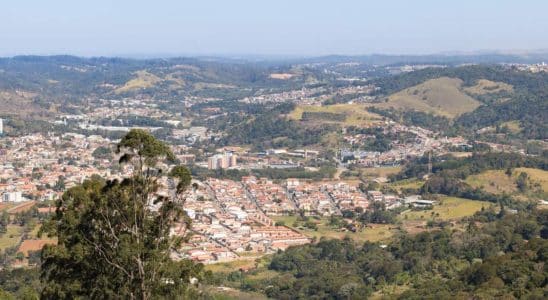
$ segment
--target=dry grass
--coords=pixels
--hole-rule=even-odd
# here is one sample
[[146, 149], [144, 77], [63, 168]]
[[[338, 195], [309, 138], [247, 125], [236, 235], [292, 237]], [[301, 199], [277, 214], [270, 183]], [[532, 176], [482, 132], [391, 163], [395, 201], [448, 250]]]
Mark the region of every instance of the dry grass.
[[472, 175], [467, 178], [466, 181], [469, 185], [475, 188], [483, 188], [487, 192], [496, 194], [500, 194], [504, 192], [509, 193], [513, 193], [517, 191], [517, 189], [514, 178], [507, 176], [503, 170], [488, 170], [476, 175]]
[[[548, 171], [530, 168], [517, 168], [512, 171], [512, 175], [510, 177], [505, 174], [505, 170], [488, 170], [476, 175], [472, 175], [467, 178], [466, 182], [473, 187], [478, 188], [482, 188], [486, 191], [491, 193], [498, 194], [506, 193], [517, 196], [518, 199], [527, 200], [533, 198], [543, 198], [548, 192]], [[533, 188], [524, 194], [518, 191], [516, 183], [516, 180], [521, 172], [525, 172], [528, 176], [530, 185]]]
[[384, 103], [374, 105], [381, 108], [391, 108], [407, 110], [416, 110], [448, 117], [453, 118], [458, 116], [466, 112], [470, 112], [476, 109], [481, 103], [469, 96], [461, 90], [462, 80], [453, 78], [441, 77], [442, 78], [432, 79], [418, 85], [403, 90], [388, 97], [388, 101]]
[[415, 179], [405, 179], [407, 180], [402, 180], [391, 183], [390, 182], [390, 186], [398, 190], [398, 191], [402, 191], [404, 189], [417, 189], [421, 188], [424, 183], [424, 181], [423, 180]]
[[287, 116], [291, 119], [296, 120], [301, 120], [302, 118], [303, 112], [322, 112], [344, 114], [346, 117], [344, 121], [314, 120], [314, 122], [331, 123], [335, 123], [347, 126], [369, 126], [380, 123], [381, 117], [366, 110], [366, 106], [357, 104], [335, 104], [337, 105], [319, 106], [298, 106]]
[[479, 79], [476, 85], [469, 87], [465, 88], [464, 90], [469, 93], [474, 94], [481, 95], [485, 94], [498, 93], [503, 91], [508, 92], [513, 92], [513, 86], [502, 82], [496, 82], [484, 79]]
[[114, 92], [118, 94], [135, 90], [149, 88], [154, 86], [164, 80], [159, 77], [144, 70], [142, 70], [134, 73], [137, 77], [126, 82], [122, 87], [116, 89]]
[[286, 80], [290, 79], [295, 76], [294, 74], [286, 73], [273, 73], [269, 75], [270, 78], [275, 79], [282, 80]]
[[14, 206], [14, 204], [10, 203], [0, 203], [0, 212], [3, 211], [4, 211]]
[[514, 170], [513, 176], [519, 176], [520, 172], [524, 172], [528, 174], [530, 180], [534, 183], [538, 183], [544, 192], [548, 192], [548, 171], [543, 170], [539, 169], [527, 168], [518, 168]]
[[56, 240], [44, 239], [35, 239], [31, 240], [24, 240], [21, 244], [17, 252], [22, 252], [27, 258], [29, 250], [30, 251], [40, 251], [45, 245], [56, 244]]
[[400, 172], [402, 168], [401, 166], [397, 166], [395, 167], [386, 167], [368, 168], [364, 168], [360, 169], [361, 174], [367, 177], [377, 178], [378, 177], [388, 177], [389, 175], [396, 174]]
[[10, 214], [14, 214], [27, 211], [29, 210], [36, 205], [36, 201], [28, 201], [23, 203], [22, 203], [12, 207], [7, 210], [8, 213]]
[[36, 94], [32, 93], [17, 91], [19, 92], [12, 91], [0, 90], [0, 115], [8, 115], [25, 116], [31, 114], [42, 112], [44, 109], [39, 107], [38, 105], [34, 104], [32, 100]]

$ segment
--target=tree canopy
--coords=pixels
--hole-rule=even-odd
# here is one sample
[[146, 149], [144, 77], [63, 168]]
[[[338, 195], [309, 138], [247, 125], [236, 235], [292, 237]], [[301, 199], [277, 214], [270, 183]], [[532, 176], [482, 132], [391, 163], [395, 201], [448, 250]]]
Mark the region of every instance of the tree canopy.
[[[118, 152], [122, 155], [121, 163], [133, 164], [133, 174], [121, 180], [106, 180], [96, 177], [68, 190], [57, 203], [56, 213], [44, 226], [42, 231], [57, 238], [58, 244], [43, 248], [41, 276], [43, 282], [42, 299], [71, 299], [75, 298], [110, 299], [145, 299], [181, 296], [192, 292], [189, 288], [190, 277], [199, 277], [202, 267], [186, 260], [174, 262], [170, 257], [171, 251], [177, 249], [190, 226], [190, 221], [182, 208], [184, 201], [181, 195], [190, 184], [190, 173], [185, 167], [175, 166], [169, 173], [162, 170], [160, 162], [174, 157], [168, 147], [143, 130], [132, 130], [123, 138], [118, 146]], [[175, 195], [169, 197], [157, 192], [162, 188], [160, 181], [165, 175], [176, 187]], [[170, 234], [174, 229], [177, 234]]]

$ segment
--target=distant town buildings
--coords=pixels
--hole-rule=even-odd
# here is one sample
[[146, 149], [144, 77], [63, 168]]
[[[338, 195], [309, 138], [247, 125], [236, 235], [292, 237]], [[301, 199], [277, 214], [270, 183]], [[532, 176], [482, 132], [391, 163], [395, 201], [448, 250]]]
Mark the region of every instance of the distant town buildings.
[[208, 158], [208, 169], [226, 169], [232, 167], [236, 167], [237, 165], [237, 155], [236, 155], [231, 152], [226, 152], [223, 154], [217, 154], [213, 156]]

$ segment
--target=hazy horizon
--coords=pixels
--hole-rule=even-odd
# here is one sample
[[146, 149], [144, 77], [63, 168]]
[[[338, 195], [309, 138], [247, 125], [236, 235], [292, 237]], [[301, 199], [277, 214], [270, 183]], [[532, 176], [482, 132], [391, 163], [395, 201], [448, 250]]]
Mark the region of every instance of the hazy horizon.
[[544, 39], [548, 25], [548, 3], [541, 1], [478, 1], [467, 0], [451, 3], [430, 0], [418, 1], [391, 1], [380, 3], [370, 3], [363, 1], [347, 1], [335, 4], [327, 1], [300, 1], [296, 4], [289, 1], [261, 2], [240, 0], [227, 2], [213, 1], [188, 2], [161, 0], [152, 2], [138, 1], [112, 1], [100, 0], [89, 3], [59, 0], [45, 2], [34, 0], [24, 0], [4, 6], [0, 13], [0, 56], [35, 55], [117, 56], [142, 58], [182, 56], [221, 56], [310, 57], [330, 55], [369, 55], [373, 54], [404, 55], [508, 53], [548, 51], [548, 40]]

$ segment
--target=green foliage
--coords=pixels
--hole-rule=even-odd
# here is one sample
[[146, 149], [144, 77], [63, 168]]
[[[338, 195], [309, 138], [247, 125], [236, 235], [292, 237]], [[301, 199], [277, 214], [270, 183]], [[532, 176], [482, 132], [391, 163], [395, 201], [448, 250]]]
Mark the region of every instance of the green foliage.
[[301, 121], [306, 121], [317, 120], [338, 121], [343, 121], [346, 119], [346, 115], [341, 113], [321, 112], [310, 112], [306, 111], [302, 113]]
[[516, 184], [518, 189], [522, 192], [525, 192], [528, 188], [528, 177], [527, 173], [523, 172], [521, 172], [516, 180]]
[[[481, 200], [508, 204], [512, 201], [508, 195], [497, 195], [488, 193], [479, 188], [473, 188], [464, 181], [469, 175], [478, 174], [486, 170], [495, 170], [499, 169], [506, 170], [521, 167], [536, 168], [545, 170], [548, 169], [548, 161], [546, 156], [538, 157], [526, 156], [515, 153], [474, 153], [472, 156], [464, 158], [457, 158], [450, 156], [437, 157], [434, 160], [432, 169], [434, 174], [429, 178], [421, 188], [421, 193], [432, 194], [443, 194], [477, 200]], [[403, 170], [398, 174], [391, 176], [391, 180], [397, 180], [413, 178], [420, 178], [427, 174], [428, 170], [428, 157], [424, 156], [413, 161], [407, 164]], [[517, 179], [522, 183], [523, 188], [527, 188], [527, 182], [526, 178]]]
[[316, 127], [306, 127], [302, 126], [296, 121], [286, 119], [280, 114], [286, 114], [293, 110], [294, 104], [282, 104], [257, 116], [234, 125], [228, 131], [228, 135], [221, 140], [221, 145], [252, 145], [256, 148], [262, 150], [274, 147], [294, 147], [315, 144], [320, 142], [323, 134], [333, 131], [337, 127], [333, 125], [320, 125]]
[[[499, 95], [510, 97], [508, 101], [494, 101], [490, 98], [473, 96], [485, 104], [481, 106], [472, 112], [464, 114], [455, 120], [456, 129], [476, 130], [484, 127], [500, 125], [505, 122], [515, 120], [520, 121], [523, 130], [520, 135], [532, 139], [547, 139], [548, 126], [546, 122], [546, 112], [548, 108], [548, 90], [545, 85], [548, 80], [548, 74], [544, 72], [536, 73], [524, 72], [499, 66], [476, 65], [454, 68], [431, 68], [389, 77], [385, 77], [373, 80], [372, 83], [381, 88], [379, 92], [387, 95], [421, 83], [428, 80], [445, 76], [462, 79], [465, 86], [472, 86], [480, 79], [486, 79], [491, 81], [508, 83], [514, 87], [514, 93], [507, 95]], [[436, 121], [433, 125], [443, 130], [444, 124]]]
[[92, 156], [97, 159], [110, 159], [112, 156], [112, 152], [110, 148], [103, 146], [99, 146], [101, 147], [97, 147], [92, 153]]
[[[71, 299], [80, 297], [146, 299], [154, 297], [169, 297], [183, 295], [189, 291], [189, 278], [200, 274], [201, 266], [185, 260], [177, 262], [171, 261], [170, 252], [178, 248], [191, 223], [182, 208], [184, 201], [179, 195], [190, 185], [190, 173], [185, 167], [174, 167], [169, 175], [177, 182], [177, 193], [174, 198], [156, 195], [162, 171], [157, 165], [158, 160], [174, 156], [168, 147], [145, 132], [136, 130], [128, 133], [121, 141], [117, 149], [134, 164], [134, 176], [121, 180], [105, 181], [96, 177], [68, 190], [57, 203], [56, 214], [43, 226], [42, 231], [57, 238], [58, 244], [45, 246], [42, 252], [41, 276], [43, 280], [42, 299]], [[170, 236], [170, 231], [176, 223], [182, 224], [177, 237]], [[148, 208], [151, 203], [158, 207], [158, 211]]]
[[265, 177], [275, 179], [300, 178], [311, 179], [315, 179], [332, 178], [336, 171], [336, 167], [324, 166], [317, 171], [308, 171], [301, 167], [284, 169], [270, 168], [259, 169], [253, 170], [253, 173], [260, 177]]
[[411, 110], [400, 111], [392, 108], [388, 109], [382, 109], [374, 107], [369, 107], [368, 110], [369, 111], [402, 123], [408, 126], [416, 126], [440, 132], [448, 133], [455, 129], [452, 126], [452, 122], [447, 118], [442, 116], [438, 116], [433, 114], [419, 111]]
[[139, 159], [139, 164], [138, 166], [139, 170], [146, 166], [150, 167], [156, 165], [159, 159], [166, 159], [174, 161], [175, 157], [167, 145], [157, 139], [152, 135], [146, 131], [141, 129], [133, 129], [123, 137], [118, 145], [117, 152], [124, 152], [120, 159], [121, 163], [129, 162], [135, 157]]
[[[408, 287], [401, 295], [392, 295], [404, 299], [493, 298], [510, 295], [517, 298], [533, 298], [537, 295], [544, 295], [548, 271], [544, 266], [548, 251], [548, 240], [539, 237], [538, 228], [548, 226], [547, 211], [531, 211], [525, 214], [511, 215], [497, 215], [492, 210], [480, 212], [471, 218], [465, 231], [438, 230], [411, 235], [398, 236], [385, 247], [369, 242], [360, 247], [351, 240], [321, 240], [316, 244], [293, 247], [274, 255], [268, 267], [279, 274], [264, 281], [258, 288], [272, 298], [291, 299], [319, 298], [324, 299], [364, 299], [374, 291], [383, 290], [386, 285]], [[475, 227], [476, 222], [484, 222], [481, 227]]]
[[366, 210], [363, 214], [361, 214], [359, 218], [362, 222], [366, 223], [383, 224], [392, 224], [396, 222], [397, 218], [397, 214], [393, 211], [387, 210], [385, 206], [384, 202], [376, 201], [371, 204], [371, 208]]
[[38, 291], [40, 290], [40, 279], [38, 270], [33, 268], [19, 268], [17, 269], [4, 269], [0, 271], [0, 299], [38, 299], [39, 297]]

